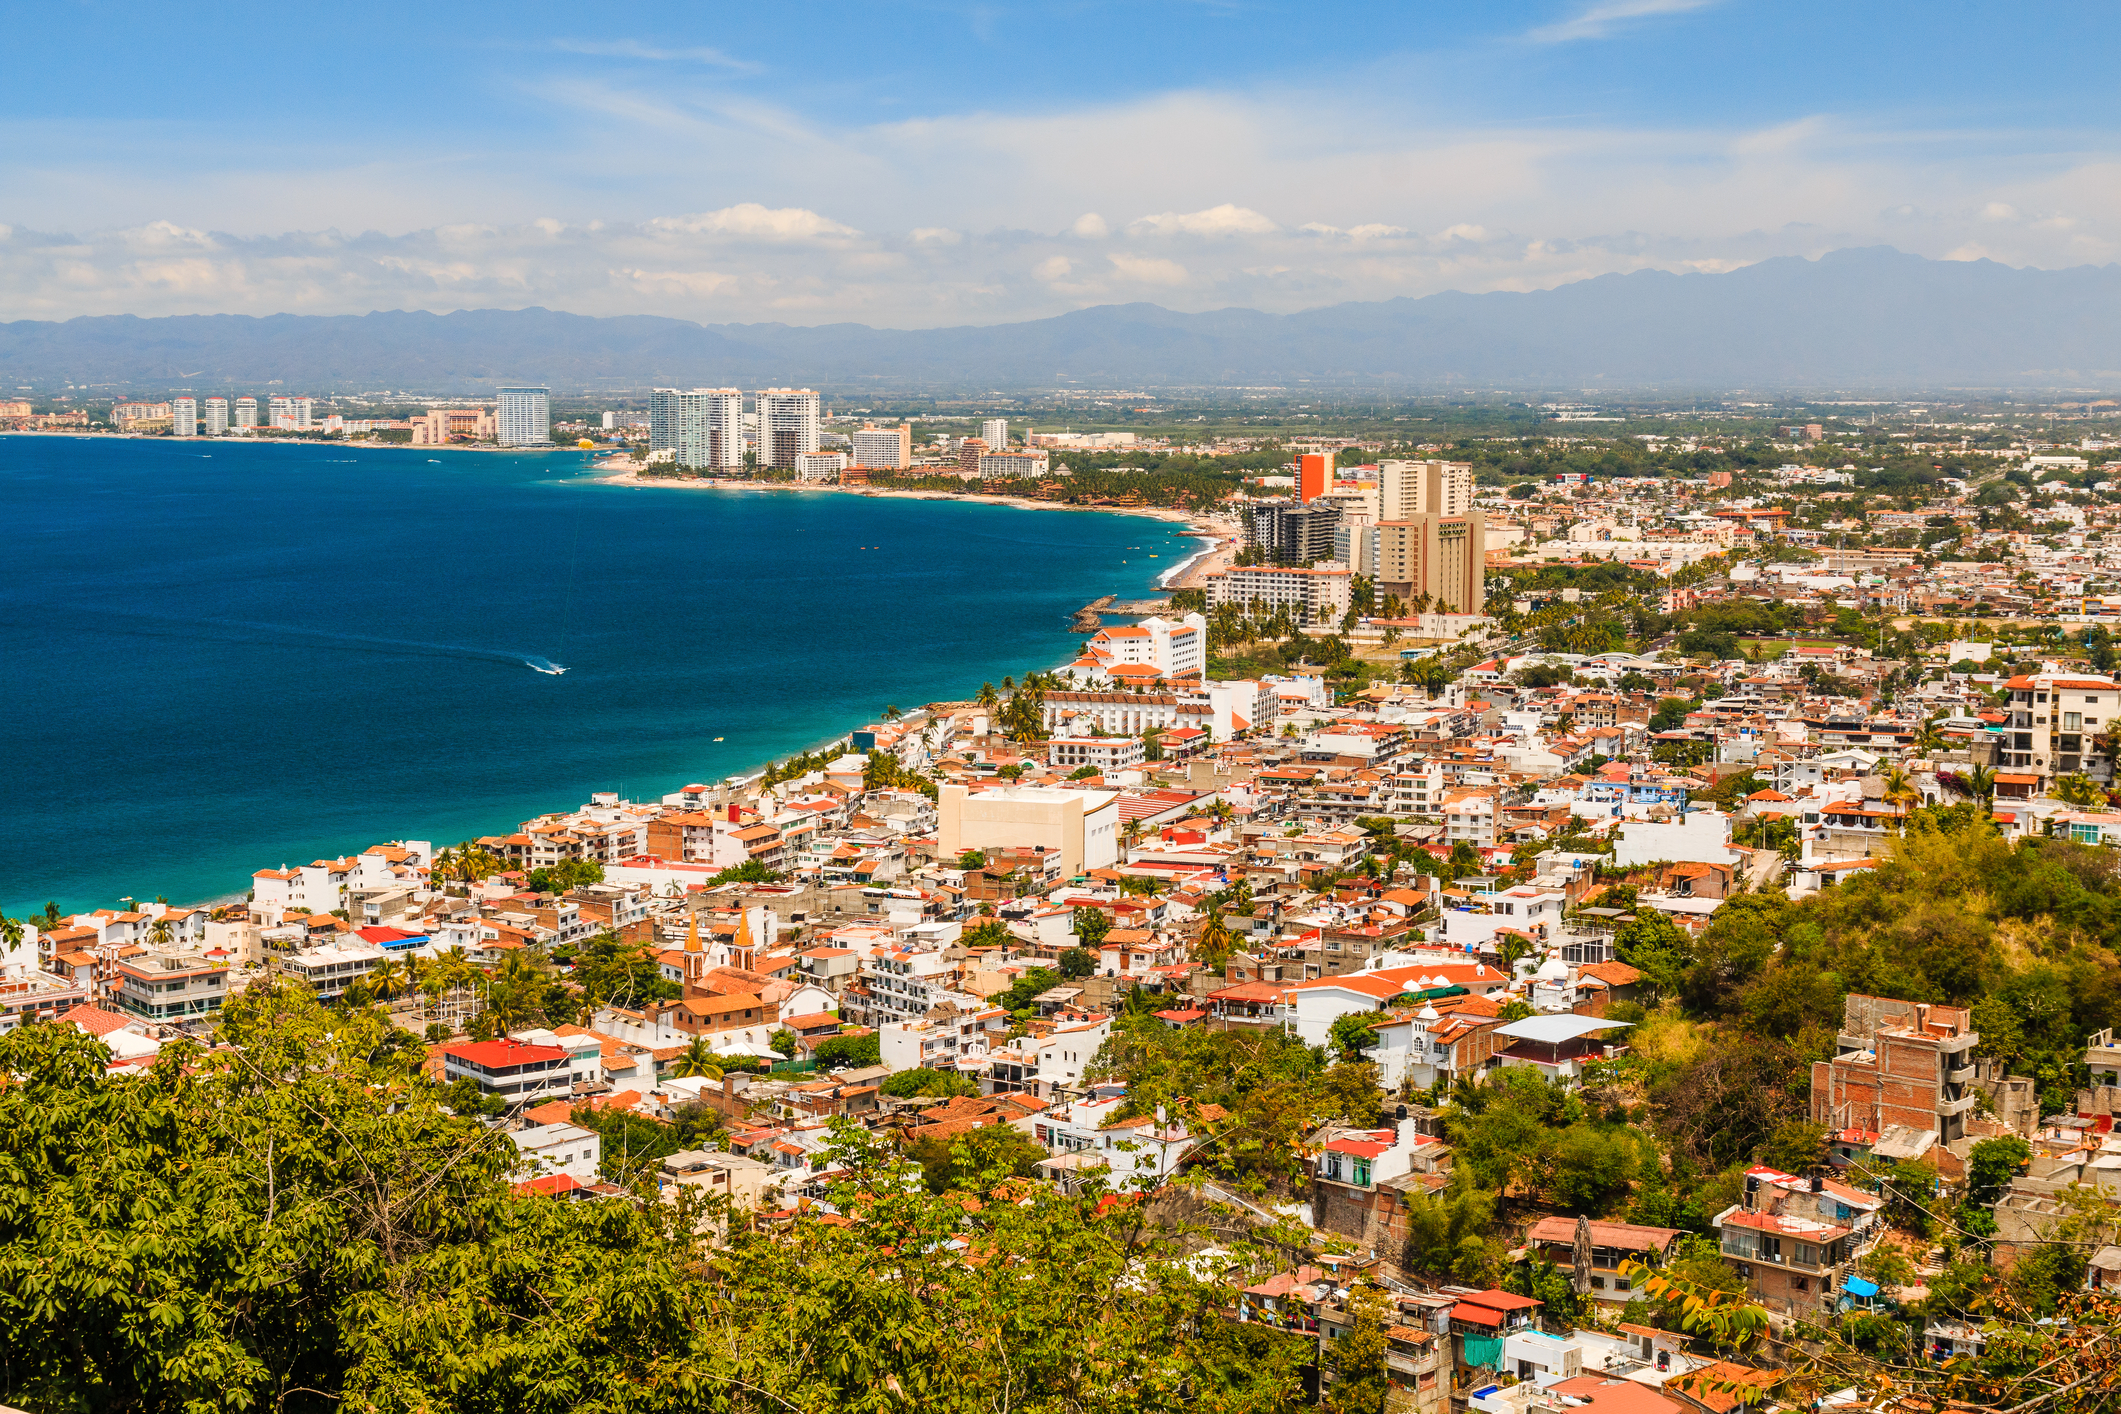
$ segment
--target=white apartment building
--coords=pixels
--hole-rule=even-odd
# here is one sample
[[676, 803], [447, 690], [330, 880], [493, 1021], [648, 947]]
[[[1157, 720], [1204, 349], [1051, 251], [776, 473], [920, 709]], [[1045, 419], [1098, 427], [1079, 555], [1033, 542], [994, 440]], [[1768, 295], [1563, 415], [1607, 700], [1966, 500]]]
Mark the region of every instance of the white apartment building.
[[1202, 693], [1139, 693], [1108, 691], [1062, 691], [1045, 693], [1042, 719], [1046, 732], [1057, 735], [1083, 735], [1092, 724], [1099, 730], [1114, 735], [1136, 735], [1149, 730], [1161, 731], [1184, 727], [1206, 729], [1215, 716], [1211, 701]]
[[976, 468], [982, 479], [1017, 479], [1029, 477], [1046, 477], [1050, 472], [1050, 458], [1044, 451], [990, 451], [980, 451], [976, 460]]
[[1132, 625], [1117, 625], [1102, 629], [1088, 641], [1089, 652], [1113, 665], [1151, 666], [1167, 678], [1204, 676], [1207, 657], [1207, 624], [1204, 615], [1191, 612], [1175, 622], [1154, 616]]
[[903, 469], [911, 466], [911, 424], [902, 424], [895, 428], [879, 428], [868, 426], [851, 433], [851, 443], [855, 467], [877, 469]]
[[270, 425], [273, 429], [307, 431], [313, 428], [314, 400], [308, 397], [274, 396], [269, 401]]
[[799, 453], [795, 460], [795, 471], [798, 482], [827, 483], [836, 482], [848, 464], [847, 454], [838, 452]]
[[1111, 1019], [1100, 1015], [1095, 1020], [1057, 1027], [1043, 1040], [1038, 1053], [1037, 1095], [1050, 1098], [1059, 1090], [1079, 1090], [1083, 1086], [1084, 1072], [1111, 1034]]
[[1049, 763], [1057, 769], [1071, 772], [1088, 766], [1106, 777], [1118, 771], [1140, 769], [1145, 763], [1145, 746], [1139, 736], [1108, 737], [1054, 738], [1049, 742]]
[[817, 453], [820, 449], [821, 417], [821, 397], [813, 389], [764, 389], [754, 394], [758, 424], [758, 456], [761, 464], [793, 469], [797, 455]]
[[676, 394], [675, 451], [678, 465], [697, 469], [742, 467], [747, 443], [743, 431], [742, 392], [735, 389], [695, 389]]
[[653, 388], [649, 400], [649, 430], [648, 449], [650, 453], [669, 451], [674, 453], [678, 446], [679, 390], [672, 388]]
[[251, 395], [237, 398], [234, 405], [234, 425], [240, 429], [251, 429], [258, 427], [258, 406], [257, 399]]
[[981, 438], [989, 448], [999, 450], [1008, 447], [1008, 423], [1006, 419], [987, 419], [982, 422]]
[[192, 397], [174, 398], [171, 403], [172, 431], [173, 435], [184, 437], [196, 436], [198, 432], [198, 404]]
[[212, 397], [205, 400], [204, 407], [204, 417], [205, 431], [208, 435], [222, 435], [229, 429], [229, 406], [226, 398]]
[[1497, 842], [1497, 802], [1493, 794], [1481, 792], [1446, 799], [1443, 806], [1447, 842], [1454, 845], [1461, 841], [1480, 847], [1494, 846]]
[[497, 388], [496, 423], [498, 444], [503, 447], [550, 445], [551, 438], [548, 388], [524, 386]]
[[2113, 759], [2098, 753], [2096, 736], [2110, 730], [2121, 713], [2121, 684], [2106, 676], [2042, 673], [2014, 676], [2004, 685], [2011, 695], [2010, 719], [1999, 765], [2005, 769], [2038, 773], [2043, 788], [2057, 776], [2082, 772], [2103, 783], [2113, 780]]
[[1180, 1158], [1198, 1142], [1180, 1119], [1145, 1115], [1126, 1121], [1110, 1122], [1111, 1117], [1124, 1102], [1124, 1096], [1106, 1095], [1101, 1089], [1100, 1096], [1049, 1109], [1025, 1126], [1052, 1156], [1039, 1167], [1054, 1176], [1108, 1166], [1107, 1184], [1121, 1190], [1137, 1177], [1158, 1182], [1176, 1172]]
[[1210, 608], [1229, 603], [1248, 609], [1262, 605], [1267, 613], [1285, 605], [1307, 618], [1339, 618], [1351, 604], [1351, 577], [1348, 569], [1336, 565], [1305, 568], [1282, 566], [1235, 567], [1207, 577]]

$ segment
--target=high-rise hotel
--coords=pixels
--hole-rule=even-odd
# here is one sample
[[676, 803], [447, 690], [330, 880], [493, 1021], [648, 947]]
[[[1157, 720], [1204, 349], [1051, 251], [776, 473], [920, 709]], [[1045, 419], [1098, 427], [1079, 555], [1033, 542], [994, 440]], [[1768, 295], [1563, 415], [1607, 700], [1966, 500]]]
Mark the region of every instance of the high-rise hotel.
[[767, 389], [755, 393], [755, 409], [757, 414], [760, 464], [794, 469], [797, 456], [819, 452], [821, 433], [821, 398], [817, 392], [807, 389]]

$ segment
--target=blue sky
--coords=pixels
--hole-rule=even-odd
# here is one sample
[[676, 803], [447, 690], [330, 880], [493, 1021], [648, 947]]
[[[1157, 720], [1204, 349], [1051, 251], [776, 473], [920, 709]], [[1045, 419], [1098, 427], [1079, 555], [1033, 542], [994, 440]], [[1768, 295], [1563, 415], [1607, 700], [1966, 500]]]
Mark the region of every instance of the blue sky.
[[992, 322], [1135, 298], [1193, 310], [1233, 305], [1286, 309], [1455, 289], [1533, 288], [1643, 266], [1706, 271], [1860, 243], [2045, 267], [2111, 261], [2121, 230], [2112, 7], [1661, 0], [1467, 5], [1115, 4], [1047, 4], [256, 6], [53, 4], [15, 12], [0, 112], [0, 317], [545, 305], [591, 313], [909, 325]]

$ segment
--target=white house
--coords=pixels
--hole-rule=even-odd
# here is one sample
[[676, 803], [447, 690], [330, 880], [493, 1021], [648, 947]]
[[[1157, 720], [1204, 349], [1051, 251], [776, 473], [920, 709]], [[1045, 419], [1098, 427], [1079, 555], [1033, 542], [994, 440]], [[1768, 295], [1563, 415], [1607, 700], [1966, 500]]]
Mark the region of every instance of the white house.
[[1343, 1016], [1378, 1011], [1404, 992], [1459, 985], [1475, 996], [1507, 990], [1509, 979], [1503, 972], [1480, 963], [1429, 963], [1406, 967], [1372, 970], [1290, 984], [1284, 989], [1287, 1000], [1286, 1024], [1307, 1044], [1327, 1045], [1333, 1023]]
[[1049, 1098], [1059, 1089], [1078, 1089], [1082, 1087], [1084, 1070], [1110, 1036], [1111, 1022], [1109, 1017], [1100, 1017], [1094, 1020], [1056, 1028], [1043, 1040], [1039, 1050], [1038, 1095]]
[[1622, 823], [1613, 856], [1614, 867], [1627, 867], [1655, 862], [1696, 862], [1731, 865], [1737, 858], [1730, 846], [1730, 817], [1713, 810], [1695, 810], [1666, 821], [1632, 820]]
[[585, 1186], [598, 1181], [601, 1141], [598, 1133], [567, 1123], [559, 1123], [510, 1131], [510, 1137], [535, 1177], [564, 1173]]
[[1104, 1182], [1116, 1189], [1138, 1180], [1159, 1181], [1175, 1172], [1180, 1159], [1196, 1140], [1183, 1121], [1168, 1118], [1162, 1113], [1114, 1122], [1111, 1118], [1124, 1103], [1124, 1095], [1102, 1095], [1055, 1108], [1020, 1123], [1052, 1155], [1039, 1168], [1065, 1181], [1069, 1174], [1080, 1176], [1105, 1169]]

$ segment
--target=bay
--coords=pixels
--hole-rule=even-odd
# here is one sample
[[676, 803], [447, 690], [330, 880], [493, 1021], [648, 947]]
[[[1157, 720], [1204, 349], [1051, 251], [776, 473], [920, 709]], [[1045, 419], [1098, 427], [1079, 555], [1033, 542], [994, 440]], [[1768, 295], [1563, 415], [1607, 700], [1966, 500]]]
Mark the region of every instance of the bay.
[[645, 800], [819, 744], [896, 706], [969, 696], [984, 682], [1063, 662], [1078, 642], [1067, 615], [1099, 594], [1138, 594], [1195, 548], [1181, 528], [1147, 518], [824, 493], [614, 487], [597, 481], [586, 453], [473, 453], [153, 439], [0, 437], [0, 709], [6, 724], [0, 781], [0, 909], [17, 916], [55, 899], [67, 912], [162, 896], [183, 904], [243, 894], [252, 871], [341, 854], [395, 837], [450, 842], [577, 806], [599, 789]]

